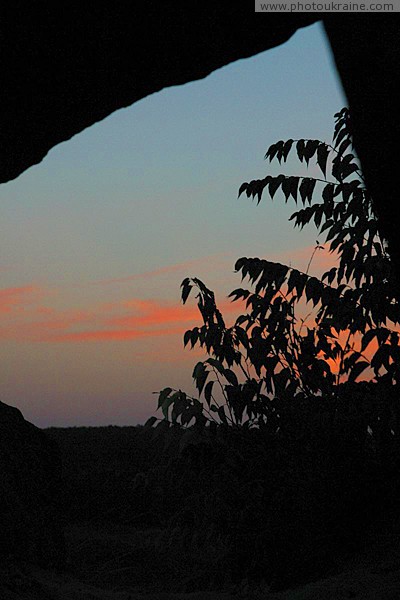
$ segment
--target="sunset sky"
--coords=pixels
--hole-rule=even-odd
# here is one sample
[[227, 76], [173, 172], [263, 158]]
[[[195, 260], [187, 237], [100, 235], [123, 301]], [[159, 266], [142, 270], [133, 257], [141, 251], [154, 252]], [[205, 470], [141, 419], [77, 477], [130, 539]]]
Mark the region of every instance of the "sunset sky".
[[[287, 219], [294, 209], [277, 194], [273, 203], [266, 197], [259, 206], [236, 194], [241, 183], [271, 173], [304, 174], [293, 159], [280, 168], [262, 160], [268, 146], [280, 139], [308, 137], [331, 141], [334, 114], [346, 104], [320, 24], [300, 30], [288, 43], [250, 59], [237, 61], [200, 81], [162, 91], [118, 112], [53, 149], [40, 165], [32, 167], [15, 181], [0, 186], [0, 400], [18, 407], [27, 419], [42, 427], [79, 425], [140, 424], [155, 412], [156, 396], [151, 393], [167, 386], [193, 391], [191, 374], [195, 363], [205, 355], [200, 351], [183, 350], [183, 331], [201, 323], [194, 299], [182, 307], [179, 286], [186, 276], [197, 276], [214, 290], [222, 312], [233, 317], [235, 308], [226, 298], [231, 290], [240, 286], [240, 277], [233, 272], [234, 263], [240, 256], [257, 256], [306, 268], [317, 234], [311, 227], [299, 233]], [[329, 259], [321, 253], [317, 256], [316, 269]]]

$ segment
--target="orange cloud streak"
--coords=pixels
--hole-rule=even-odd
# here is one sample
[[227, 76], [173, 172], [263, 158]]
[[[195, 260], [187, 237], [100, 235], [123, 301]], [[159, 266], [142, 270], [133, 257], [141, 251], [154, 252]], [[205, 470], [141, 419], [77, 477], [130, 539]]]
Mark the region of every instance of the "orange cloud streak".
[[38, 287], [34, 285], [29, 285], [25, 286], [6, 288], [0, 289], [0, 312], [5, 313], [11, 312], [16, 306], [20, 306], [24, 304], [28, 304], [32, 303], [33, 299], [32, 295], [40, 291]]
[[36, 341], [53, 342], [77, 342], [100, 341], [128, 341], [141, 338], [162, 336], [176, 334], [182, 334], [182, 327], [176, 327], [174, 328], [143, 330], [130, 330], [126, 329], [120, 330], [98, 330], [90, 331], [74, 332], [50, 336], [46, 336]]
[[[68, 332], [41, 336], [38, 341], [56, 342], [113, 341], [121, 341], [132, 340], [145, 337], [153, 337], [178, 334], [183, 334], [186, 327], [194, 327], [202, 323], [200, 314], [197, 307], [190, 307], [164, 303], [152, 300], [145, 300], [135, 299], [123, 303], [123, 307], [132, 307], [139, 311], [139, 314], [127, 315], [110, 319], [98, 318], [96, 322], [98, 329], [88, 331]], [[231, 302], [226, 301], [221, 304], [221, 310], [228, 313], [239, 311], [239, 305], [233, 306]], [[175, 324], [176, 326], [163, 327], [161, 326]]]
[[[2, 317], [0, 323], [0, 339], [23, 342], [56, 342], [124, 340], [133, 340], [137, 338], [162, 336], [183, 333], [188, 328], [201, 325], [202, 319], [195, 301], [184, 306], [180, 304], [162, 301], [136, 298], [107, 304], [98, 304], [87, 310], [58, 310], [53, 307], [34, 305], [41, 296], [31, 296], [40, 289], [32, 285], [0, 291], [1, 311]], [[223, 314], [240, 313], [240, 303], [233, 304], [228, 300], [224, 300], [219, 307]]]

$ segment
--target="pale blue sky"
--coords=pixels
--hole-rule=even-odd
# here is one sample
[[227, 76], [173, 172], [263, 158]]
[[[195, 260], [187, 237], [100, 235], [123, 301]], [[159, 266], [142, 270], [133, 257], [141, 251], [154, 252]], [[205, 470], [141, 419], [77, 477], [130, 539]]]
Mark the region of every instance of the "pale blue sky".
[[[244, 197], [237, 200], [237, 189], [243, 181], [264, 176], [268, 172], [300, 172], [295, 161], [281, 168], [271, 167], [262, 159], [268, 146], [280, 139], [305, 137], [331, 140], [334, 113], [346, 104], [320, 24], [299, 31], [287, 44], [216, 71], [204, 80], [166, 89], [120, 111], [53, 149], [40, 165], [34, 166], [16, 180], [0, 187], [0, 257], [1, 289], [35, 287], [1, 313], [0, 367], [3, 383], [2, 400], [18, 406], [29, 418], [40, 425], [132, 423], [152, 414], [150, 391], [169, 385], [172, 378], [190, 384], [191, 366], [196, 358], [181, 349], [181, 334], [127, 341], [58, 342], [20, 333], [25, 324], [29, 332], [36, 315], [52, 314], [52, 324], [45, 324], [57, 333], [74, 332], [72, 314], [79, 330], [102, 328], [98, 317], [135, 298], [177, 304], [181, 279], [188, 275], [200, 276], [223, 296], [240, 283], [232, 273], [234, 260], [241, 256], [276, 256], [282, 253], [294, 263], [302, 248], [313, 245], [316, 233], [308, 229], [299, 234], [287, 220], [294, 206], [285, 206], [278, 195], [273, 204], [266, 198], [258, 208]], [[175, 357], [182, 351], [183, 360], [151, 369], [151, 359], [164, 344]], [[165, 273], [138, 277], [125, 282], [98, 283], [94, 282], [130, 277], [165, 267]], [[173, 264], [195, 261], [190, 272]], [[76, 318], [83, 311], [87, 311], [87, 322]], [[56, 323], [70, 319], [68, 327]]]

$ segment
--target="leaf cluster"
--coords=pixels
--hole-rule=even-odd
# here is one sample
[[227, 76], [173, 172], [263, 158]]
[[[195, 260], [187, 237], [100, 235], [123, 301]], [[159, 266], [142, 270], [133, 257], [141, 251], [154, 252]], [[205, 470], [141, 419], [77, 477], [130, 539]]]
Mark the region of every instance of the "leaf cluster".
[[[171, 419], [186, 426], [194, 420], [197, 425], [218, 424], [245, 427], [262, 427], [274, 431], [280, 428], [283, 408], [289, 403], [312, 397], [339, 400], [341, 382], [354, 382], [362, 375], [393, 385], [400, 382], [399, 364], [400, 352], [397, 327], [400, 322], [399, 300], [395, 295], [395, 275], [385, 241], [380, 234], [372, 203], [352, 143], [350, 113], [346, 107], [336, 114], [332, 144], [312, 139], [279, 141], [268, 148], [264, 158], [284, 164], [291, 153], [308, 166], [314, 160], [321, 173], [321, 178], [286, 175], [268, 176], [241, 185], [238, 192], [260, 202], [266, 191], [271, 199], [280, 192], [285, 201], [293, 201], [297, 207], [290, 219], [300, 228], [313, 223], [324, 238], [323, 246], [318, 240], [309, 265], [315, 253], [325, 248], [337, 257], [337, 264], [318, 278], [288, 266], [263, 259], [242, 257], [236, 262], [235, 269], [252, 289], [237, 288], [229, 296], [234, 301], [244, 302], [247, 312], [239, 316], [232, 327], [227, 327], [216, 303], [214, 294], [197, 278], [182, 281], [182, 302], [186, 302], [194, 289], [203, 324], [185, 332], [183, 344], [203, 347], [210, 356], [207, 360], [196, 365], [193, 376], [199, 397], [195, 399], [167, 388], [160, 393], [159, 406], [167, 419], [169, 406], [173, 405]], [[298, 316], [305, 305], [310, 310], [306, 317]]]

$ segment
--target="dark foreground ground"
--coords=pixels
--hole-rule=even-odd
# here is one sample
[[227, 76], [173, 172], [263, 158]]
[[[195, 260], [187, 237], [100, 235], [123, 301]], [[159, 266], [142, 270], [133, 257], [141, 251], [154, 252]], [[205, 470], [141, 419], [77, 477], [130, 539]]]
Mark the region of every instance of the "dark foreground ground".
[[[121, 533], [120, 529], [79, 526], [68, 527], [67, 538], [73, 557], [68, 571], [57, 573], [24, 565], [7, 564], [0, 567], [0, 591], [2, 600], [184, 600], [220, 600], [230, 598], [247, 598], [271, 600], [346, 600], [350, 598], [358, 598], [364, 600], [398, 600], [400, 592], [400, 553], [398, 547], [398, 533], [383, 532], [371, 537], [367, 547], [344, 563], [340, 573], [279, 592], [271, 592], [268, 585], [245, 582], [226, 591], [166, 592], [152, 590], [157, 584], [149, 584], [147, 575], [140, 582], [144, 558], [137, 559], [143, 540], [140, 530], [128, 531]], [[131, 565], [116, 568], [115, 557], [122, 554], [131, 556]], [[87, 553], [95, 549], [90, 561]], [[151, 532], [146, 531], [147, 540], [151, 537]], [[88, 562], [93, 564], [83, 572]], [[107, 545], [108, 551], [103, 551]]]
[[137, 427], [87, 428], [51, 429], [46, 431], [59, 445], [63, 461], [63, 491], [59, 501], [65, 524], [67, 557], [66, 563], [58, 572], [10, 562], [0, 568], [0, 597], [5, 600], [121, 599], [198, 598], [211, 599], [236, 597], [316, 600], [358, 598], [398, 599], [400, 595], [400, 520], [398, 506], [398, 477], [392, 467], [397, 465], [392, 449], [383, 460], [392, 464], [384, 471], [373, 444], [355, 438], [355, 430], [343, 432], [327, 444], [326, 435], [312, 441], [285, 442], [256, 434], [246, 440], [228, 434], [208, 439], [193, 433]]

